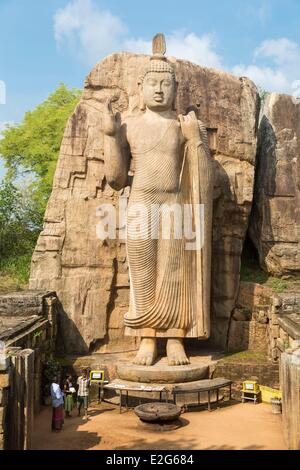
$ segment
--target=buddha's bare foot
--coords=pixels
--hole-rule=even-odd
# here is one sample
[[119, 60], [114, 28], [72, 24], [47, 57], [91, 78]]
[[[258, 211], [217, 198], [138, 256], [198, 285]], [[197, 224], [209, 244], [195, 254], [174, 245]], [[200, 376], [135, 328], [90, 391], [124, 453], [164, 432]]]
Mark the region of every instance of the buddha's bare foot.
[[179, 338], [171, 338], [173, 339], [168, 339], [167, 344], [167, 353], [168, 361], [169, 365], [173, 366], [180, 365], [185, 365], [190, 363], [190, 362], [186, 355], [183, 342], [183, 339]]
[[141, 365], [145, 365], [149, 366], [153, 364], [156, 358], [157, 354], [157, 348], [156, 339], [154, 338], [142, 338], [140, 346], [138, 353], [133, 362], [134, 364]]

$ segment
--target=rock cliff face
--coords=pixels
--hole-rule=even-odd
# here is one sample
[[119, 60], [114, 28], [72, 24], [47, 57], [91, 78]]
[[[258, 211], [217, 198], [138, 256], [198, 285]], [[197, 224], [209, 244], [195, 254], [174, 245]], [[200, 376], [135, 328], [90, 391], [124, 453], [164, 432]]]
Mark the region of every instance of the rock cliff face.
[[[103, 160], [103, 143], [102, 122], [104, 105], [107, 98], [113, 98], [113, 111], [120, 112], [122, 117], [138, 111], [139, 97], [137, 80], [149, 58], [145, 56], [122, 53], [107, 57], [95, 67], [87, 78], [82, 99], [68, 122], [63, 139], [51, 196], [46, 210], [44, 227], [37, 244], [32, 261], [30, 288], [37, 289], [55, 290], [61, 302], [60, 324], [63, 335], [62, 344], [67, 352], [85, 353], [90, 350], [107, 351], [125, 351], [136, 347], [135, 339], [124, 338], [123, 317], [128, 308], [129, 284], [125, 245], [123, 241], [109, 239], [102, 241], [97, 238], [96, 227], [99, 220], [96, 210], [100, 204], [111, 203], [118, 207], [119, 195], [129, 196], [129, 188], [118, 193], [110, 189], [105, 180]], [[240, 259], [252, 205], [256, 148], [256, 134], [259, 100], [255, 86], [250, 80], [170, 58], [174, 62], [178, 84], [177, 113], [185, 113], [190, 106], [194, 106], [208, 130], [210, 147], [214, 161], [215, 186], [214, 190], [212, 300], [212, 342], [223, 347], [226, 342], [230, 316], [236, 300], [239, 284]]]
[[250, 226], [250, 235], [258, 250], [261, 266], [270, 273], [281, 274], [300, 270], [300, 130], [300, 106], [291, 96], [273, 93], [266, 99], [259, 128], [257, 167], [255, 189], [255, 198]]

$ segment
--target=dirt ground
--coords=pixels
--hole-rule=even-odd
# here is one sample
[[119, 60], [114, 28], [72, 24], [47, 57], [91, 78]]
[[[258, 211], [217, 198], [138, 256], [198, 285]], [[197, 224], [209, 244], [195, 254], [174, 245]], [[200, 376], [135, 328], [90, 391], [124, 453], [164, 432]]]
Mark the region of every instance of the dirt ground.
[[64, 429], [60, 433], [51, 432], [51, 407], [45, 407], [35, 419], [35, 426], [33, 438], [33, 449], [38, 450], [129, 450], [138, 449], [161, 450], [179, 449], [186, 450], [246, 450], [281, 450], [286, 449], [284, 442], [280, 415], [271, 414], [271, 406], [263, 403], [255, 405], [249, 402], [244, 404], [238, 403], [228, 406], [225, 402], [221, 407], [210, 412], [203, 409], [199, 411], [190, 411], [180, 416], [184, 422], [184, 426], [176, 430], [164, 432], [141, 431], [139, 420], [133, 411], [124, 411], [120, 415], [118, 407], [105, 403], [91, 407], [89, 411], [89, 418], [87, 422], [82, 418], [76, 416], [76, 410], [73, 411], [73, 417], [65, 419]]

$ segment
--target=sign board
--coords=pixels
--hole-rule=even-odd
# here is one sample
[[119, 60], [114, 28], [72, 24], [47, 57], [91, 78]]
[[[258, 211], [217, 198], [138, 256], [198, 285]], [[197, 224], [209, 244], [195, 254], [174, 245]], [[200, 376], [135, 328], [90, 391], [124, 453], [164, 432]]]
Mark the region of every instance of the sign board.
[[254, 384], [252, 383], [245, 383], [245, 386], [246, 390], [254, 390]]
[[104, 370], [92, 370], [90, 373], [90, 381], [93, 382], [103, 382], [105, 374], [104, 375]]

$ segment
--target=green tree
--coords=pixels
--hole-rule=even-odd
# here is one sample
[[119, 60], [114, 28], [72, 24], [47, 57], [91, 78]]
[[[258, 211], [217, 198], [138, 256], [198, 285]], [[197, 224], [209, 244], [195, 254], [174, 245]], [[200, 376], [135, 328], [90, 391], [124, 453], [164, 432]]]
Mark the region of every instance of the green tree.
[[81, 91], [77, 89], [70, 90], [62, 83], [56, 91], [49, 96], [46, 101], [39, 105], [32, 111], [26, 113], [23, 120], [19, 125], [9, 126], [2, 132], [3, 137], [0, 141], [0, 154], [7, 169], [6, 177], [0, 185], [0, 270], [2, 274], [8, 274], [12, 276], [19, 282], [24, 283], [28, 279], [31, 256], [39, 233], [41, 229], [44, 212], [51, 190], [54, 173], [65, 126], [80, 98]]
[[32, 187], [32, 195], [40, 203], [40, 212], [44, 212], [50, 193], [55, 169], [64, 130], [68, 119], [72, 113], [80, 98], [81, 91], [77, 89], [70, 90], [62, 83], [55, 92], [51, 94], [43, 103], [39, 105], [32, 111], [26, 112], [22, 124], [7, 127], [3, 132], [3, 138], [0, 142], [0, 153], [7, 169], [7, 179], [13, 181], [29, 173], [35, 177]]
[[21, 283], [26, 282], [29, 273], [30, 257], [40, 229], [41, 221], [41, 216], [28, 187], [23, 184], [22, 188], [18, 188], [9, 181], [5, 181], [0, 184], [0, 271], [6, 274], [9, 274], [15, 278]]

